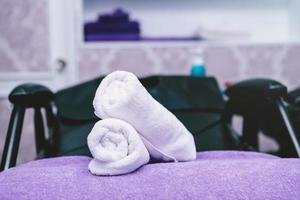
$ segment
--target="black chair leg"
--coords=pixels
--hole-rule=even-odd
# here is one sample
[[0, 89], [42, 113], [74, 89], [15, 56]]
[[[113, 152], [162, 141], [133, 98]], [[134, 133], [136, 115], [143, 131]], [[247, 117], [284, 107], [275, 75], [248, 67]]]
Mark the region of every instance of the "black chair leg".
[[38, 155], [40, 153], [43, 148], [44, 150], [45, 144], [45, 133], [43, 117], [41, 112], [41, 108], [37, 107], [35, 108], [34, 109], [34, 117], [35, 131], [35, 135], [36, 151]]
[[21, 134], [23, 123], [24, 116], [25, 112], [25, 107], [16, 105], [13, 109], [11, 116], [6, 139], [2, 158], [1, 162], [0, 171], [6, 170], [7, 169], [16, 165], [17, 156]]
[[288, 112], [287, 112], [285, 104], [282, 98], [281, 98], [277, 100], [277, 105], [279, 109], [280, 114], [284, 123], [284, 125], [287, 131], [294, 146], [296, 152], [298, 156], [299, 158], [300, 156], [300, 140], [298, 136], [297, 138], [297, 135], [294, 130], [292, 123], [291, 125], [291, 120], [289, 118]]
[[258, 123], [254, 116], [245, 116], [244, 118], [242, 135], [245, 141], [247, 141], [250, 145], [256, 149], [258, 149], [258, 136], [259, 128]]

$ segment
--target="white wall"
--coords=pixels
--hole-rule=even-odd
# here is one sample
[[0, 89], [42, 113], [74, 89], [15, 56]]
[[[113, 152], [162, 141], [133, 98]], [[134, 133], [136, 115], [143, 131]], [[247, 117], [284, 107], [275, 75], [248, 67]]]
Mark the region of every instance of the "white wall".
[[290, 24], [289, 31], [291, 40], [294, 41], [299, 42], [300, 40], [300, 0], [290, 0], [289, 3], [289, 16]]

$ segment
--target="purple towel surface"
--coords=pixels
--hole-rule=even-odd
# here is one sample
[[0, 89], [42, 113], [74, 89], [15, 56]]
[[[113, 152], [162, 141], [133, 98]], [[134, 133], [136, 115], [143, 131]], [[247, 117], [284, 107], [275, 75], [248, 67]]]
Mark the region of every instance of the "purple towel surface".
[[247, 152], [226, 151], [198, 152], [197, 160], [188, 162], [176, 163], [163, 163], [149, 164], [144, 166], [130, 174], [118, 176], [95, 176], [89, 173], [87, 167], [91, 158], [82, 156], [77, 156], [63, 157], [33, 161], [8, 170], [4, 172], [0, 173], [0, 200], [13, 199], [28, 199], [32, 200], [37, 199], [53, 200], [58, 199], [164, 199], [289, 199], [300, 199], [300, 159], [283, 159], [273, 156], [259, 153]]

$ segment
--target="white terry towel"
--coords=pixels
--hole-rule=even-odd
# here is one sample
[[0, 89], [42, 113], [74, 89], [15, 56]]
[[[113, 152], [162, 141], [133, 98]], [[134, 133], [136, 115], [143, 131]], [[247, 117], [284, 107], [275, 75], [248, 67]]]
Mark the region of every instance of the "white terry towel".
[[87, 140], [88, 146], [90, 150], [93, 157], [89, 164], [88, 168], [92, 174], [101, 175], [117, 175], [129, 173], [135, 170], [141, 166], [149, 162], [149, 153], [146, 148], [136, 130], [129, 124], [121, 120], [117, 119], [105, 119], [96, 123], [88, 136]]
[[117, 118], [128, 122], [134, 127], [141, 136], [151, 156], [157, 159], [165, 161], [188, 161], [196, 159], [196, 150], [194, 140], [192, 135], [180, 121], [170, 112], [152, 97], [143, 86], [135, 75], [129, 72], [121, 71], [115, 71], [104, 78], [97, 89], [93, 103], [95, 110], [95, 114], [102, 119], [109, 118]]

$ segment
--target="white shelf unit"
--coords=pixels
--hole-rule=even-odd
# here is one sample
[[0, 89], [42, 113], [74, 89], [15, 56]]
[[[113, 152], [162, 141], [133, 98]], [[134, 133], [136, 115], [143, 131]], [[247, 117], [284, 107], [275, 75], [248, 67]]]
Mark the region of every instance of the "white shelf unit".
[[[154, 37], [179, 37], [190, 36], [197, 34], [215, 38], [219, 38], [218, 42], [223, 42], [222, 37], [230, 37], [230, 33], [235, 36], [230, 39], [225, 39], [229, 42], [252, 43], [291, 43], [300, 41], [300, 0], [254, 0], [250, 1], [238, 0], [199, 0], [173, 1], [169, 0], [157, 1], [146, 1], [130, 0], [126, 1], [118, 0], [109, 1], [89, 0], [79, 0], [79, 10], [81, 19], [78, 25], [79, 38], [83, 47], [92, 47], [99, 48], [104, 47], [146, 45], [159, 45], [188, 44], [199, 43], [196, 41], [152, 41], [136, 41], [132, 42], [128, 41], [114, 42], [83, 42], [83, 22], [96, 20], [99, 13], [106, 13], [112, 11], [117, 7], [121, 7], [130, 13], [130, 17], [140, 21], [142, 33], [143, 36]], [[234, 39], [236, 35], [240, 39]]]

